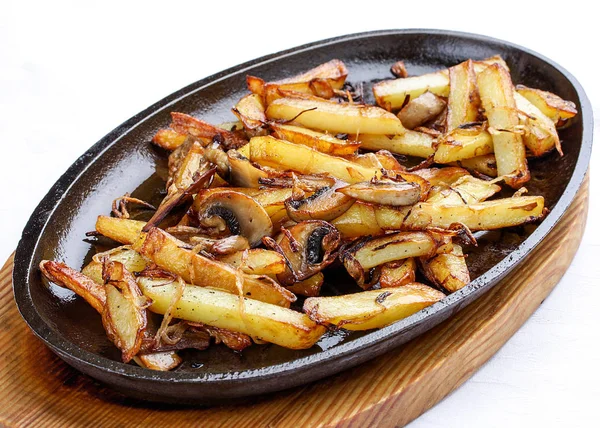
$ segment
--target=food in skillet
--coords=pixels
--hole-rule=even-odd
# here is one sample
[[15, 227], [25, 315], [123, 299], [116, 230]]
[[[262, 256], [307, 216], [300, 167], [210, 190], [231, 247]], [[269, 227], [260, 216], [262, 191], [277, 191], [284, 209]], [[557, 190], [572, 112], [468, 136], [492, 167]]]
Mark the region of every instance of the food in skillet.
[[[472, 232], [516, 226], [541, 220], [546, 212], [543, 197], [525, 195], [530, 173], [527, 158], [542, 156], [556, 149], [562, 155], [557, 129], [566, 126], [577, 113], [573, 104], [550, 93], [518, 85], [515, 89], [506, 64], [499, 56], [480, 61], [469, 60], [442, 71], [413, 77], [399, 61], [391, 69], [398, 78], [377, 83], [372, 88], [377, 105], [363, 104], [364, 86], [347, 84], [348, 71], [340, 60], [332, 60], [302, 74], [271, 83], [248, 75], [248, 93], [232, 109], [238, 121], [215, 126], [183, 113], [173, 112], [171, 128], [159, 130], [152, 142], [170, 152], [166, 195], [157, 209], [127, 194], [113, 201], [112, 216], [98, 216], [95, 232], [122, 245], [96, 254], [81, 273], [57, 261], [41, 261], [40, 268], [45, 278], [78, 294], [99, 313], [108, 337], [122, 353], [122, 359], [155, 370], [172, 370], [183, 361], [177, 352], [184, 349], [204, 349], [218, 342], [236, 351], [267, 342], [293, 349], [311, 348], [328, 329], [366, 330], [384, 327], [431, 305], [468, 284], [471, 280], [463, 246], [477, 244]], [[326, 278], [335, 280], [345, 274], [357, 284], [347, 287], [347, 294], [332, 296], [321, 290]], [[129, 214], [141, 208], [155, 210], [148, 221], [133, 220]], [[502, 186], [516, 190], [512, 197], [498, 198]]]

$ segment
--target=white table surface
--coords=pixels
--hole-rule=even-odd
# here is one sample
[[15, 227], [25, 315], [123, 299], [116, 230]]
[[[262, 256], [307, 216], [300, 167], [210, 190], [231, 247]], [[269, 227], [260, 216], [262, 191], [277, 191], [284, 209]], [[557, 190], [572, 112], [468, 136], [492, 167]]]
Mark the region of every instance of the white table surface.
[[[0, 142], [4, 153], [0, 175], [4, 197], [0, 226], [0, 257], [7, 258], [15, 247], [29, 215], [50, 187], [75, 159], [110, 130], [154, 102], [188, 84], [226, 68], [257, 57], [305, 43], [347, 33], [390, 28], [440, 28], [480, 33], [518, 43], [552, 58], [573, 73], [585, 88], [599, 118], [600, 114], [600, 91], [597, 46], [599, 40], [597, 14], [582, 2], [545, 2], [534, 7], [527, 2], [394, 1], [387, 5], [371, 2], [329, 5], [324, 1], [235, 3], [222, 1], [211, 4], [168, 2], [158, 4], [105, 1], [90, 5], [79, 2], [1, 1], [0, 6]], [[410, 425], [413, 427], [548, 426], [598, 426], [596, 407], [600, 400], [599, 305], [600, 295], [599, 228], [596, 220], [600, 213], [598, 194], [600, 162], [597, 148], [591, 160], [592, 177], [589, 221], [581, 247], [573, 263], [559, 285], [515, 336], [463, 386]], [[596, 136], [600, 133], [598, 118], [594, 124]]]

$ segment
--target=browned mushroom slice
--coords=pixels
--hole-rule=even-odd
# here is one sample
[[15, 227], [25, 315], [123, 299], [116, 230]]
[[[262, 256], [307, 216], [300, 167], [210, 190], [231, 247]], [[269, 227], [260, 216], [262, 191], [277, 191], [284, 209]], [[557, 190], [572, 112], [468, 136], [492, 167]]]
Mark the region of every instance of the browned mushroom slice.
[[204, 332], [215, 339], [215, 344], [223, 344], [229, 348], [239, 352], [252, 345], [252, 339], [248, 335], [223, 328], [220, 328], [198, 323], [188, 321], [187, 324], [193, 329], [199, 332]]
[[289, 218], [294, 221], [299, 222], [306, 220], [323, 220], [327, 221], [335, 219], [350, 208], [355, 200], [351, 197], [337, 191], [348, 184], [337, 180], [334, 185], [330, 187], [323, 187], [310, 196], [302, 199], [290, 199], [285, 202], [285, 205]]
[[337, 251], [340, 241], [340, 235], [336, 228], [324, 221], [318, 220], [302, 221], [288, 229], [282, 229], [284, 235], [279, 243], [271, 238], [265, 238], [263, 243], [272, 249], [279, 252], [286, 258], [288, 268], [282, 273], [277, 275], [277, 279], [284, 285], [290, 285], [303, 280], [319, 272], [334, 261], [337, 256]]
[[144, 232], [157, 225], [166, 217], [171, 210], [184, 201], [191, 195], [197, 193], [200, 189], [208, 187], [211, 183], [215, 174], [216, 168], [205, 158], [205, 150], [200, 143], [189, 140], [172, 153], [169, 157], [169, 178], [167, 182], [167, 194], [154, 214], [144, 228]]
[[241, 193], [226, 189], [210, 191], [207, 196], [197, 196], [189, 214], [197, 220], [199, 224], [205, 227], [223, 223], [232, 235], [240, 235], [246, 238], [252, 247], [259, 245], [263, 236], [270, 236], [273, 232], [273, 226], [270, 217], [262, 206], [252, 198]]
[[413, 129], [435, 118], [443, 111], [446, 106], [446, 102], [440, 97], [430, 92], [426, 92], [405, 105], [398, 114], [398, 117], [407, 129]]
[[261, 127], [266, 122], [265, 107], [261, 96], [257, 94], [248, 94], [239, 100], [235, 107], [232, 110], [235, 115], [240, 119], [246, 129], [252, 130]]
[[295, 294], [304, 296], [309, 297], [315, 297], [319, 296], [320, 290], [324, 281], [324, 276], [322, 272], [318, 272], [318, 273], [304, 280], [287, 287], [287, 289]]
[[167, 195], [163, 200], [157, 210], [149, 221], [147, 222], [142, 231], [146, 232], [160, 223], [169, 213], [173, 209], [188, 197], [196, 193], [200, 190], [209, 186], [216, 172], [216, 168], [213, 167], [209, 169], [197, 170], [195, 174], [191, 177], [192, 182], [186, 187], [180, 187], [176, 184], [174, 184], [170, 187]]
[[146, 301], [141, 292], [133, 275], [124, 268], [123, 264], [106, 259], [103, 268], [103, 278], [105, 282], [106, 298], [106, 304], [102, 313], [102, 321], [108, 337], [121, 351], [123, 361], [128, 362], [137, 354], [141, 347], [147, 323], [147, 318], [145, 306]]
[[[164, 230], [168, 233], [170, 233], [187, 244], [187, 248], [192, 249], [196, 252], [201, 252], [209, 253], [216, 256], [222, 255], [226, 255], [242, 251], [250, 248], [248, 240], [242, 236], [237, 235], [233, 235], [218, 239], [206, 236], [201, 229], [184, 226], [176, 226]], [[196, 234], [186, 234], [185, 229], [192, 231], [196, 230], [201, 232]], [[171, 233], [175, 230], [175, 234]]]
[[419, 185], [415, 183], [409, 182], [375, 181], [358, 183], [337, 189], [337, 191], [355, 199], [370, 203], [374, 203], [383, 205], [398, 206], [412, 205], [420, 200], [421, 196], [421, 189]]

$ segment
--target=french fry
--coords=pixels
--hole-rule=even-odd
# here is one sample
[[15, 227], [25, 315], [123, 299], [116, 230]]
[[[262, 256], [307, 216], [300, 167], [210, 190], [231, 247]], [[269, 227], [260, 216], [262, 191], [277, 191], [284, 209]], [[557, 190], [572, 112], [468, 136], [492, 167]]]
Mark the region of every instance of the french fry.
[[525, 127], [525, 132], [523, 138], [525, 145], [531, 152], [535, 156], [540, 156], [556, 148], [558, 152], [562, 155], [560, 140], [555, 127], [554, 123], [526, 98], [521, 95], [517, 92], [514, 93], [516, 105], [520, 112], [519, 116], [521, 124]]
[[320, 152], [328, 154], [341, 156], [354, 154], [360, 146], [360, 143], [348, 140], [342, 140], [328, 134], [323, 133], [292, 125], [285, 125], [272, 123], [270, 126], [273, 131], [273, 135], [277, 138], [288, 141], [293, 143], [300, 144], [310, 147]]
[[486, 59], [473, 61], [474, 71], [478, 74], [485, 70], [489, 65], [497, 64], [501, 67], [505, 69], [506, 71], [511, 72], [507, 64], [501, 56], [496, 55]]
[[274, 251], [257, 248], [244, 251], [240, 251], [219, 257], [219, 261], [223, 262], [248, 274], [261, 275], [270, 275], [282, 273], [285, 269], [285, 261], [282, 255]]
[[268, 136], [252, 138], [250, 142], [250, 160], [261, 165], [288, 170], [293, 170], [305, 174], [311, 174], [328, 173], [332, 176], [348, 183], [353, 183], [369, 180], [374, 177], [379, 177], [382, 173], [374, 168], [366, 168], [344, 159], [322, 153], [308, 147], [291, 143]]
[[520, 188], [530, 177], [526, 159], [525, 148], [522, 138], [516, 131], [519, 124], [519, 119], [514, 97], [513, 88], [509, 73], [497, 63], [490, 66], [478, 75], [477, 81], [481, 98], [481, 102], [490, 125], [490, 132], [492, 136], [497, 167], [499, 176], [504, 176], [507, 184], [514, 188]]
[[484, 129], [479, 127], [465, 129], [457, 128], [439, 138], [438, 137], [434, 158], [434, 162], [444, 164], [488, 154], [493, 153], [493, 143], [491, 135]]
[[450, 88], [448, 98], [448, 110], [446, 118], [446, 132], [449, 132], [463, 124], [473, 122], [477, 120], [479, 113], [479, 107], [480, 103], [476, 79], [476, 75], [472, 60], [468, 60], [460, 64], [449, 69], [449, 84]]
[[441, 168], [429, 168], [413, 171], [413, 174], [418, 176], [428, 181], [432, 186], [441, 185], [450, 185], [460, 178], [469, 175], [468, 171], [462, 168], [454, 167], [445, 167]]
[[[387, 110], [394, 110], [402, 107], [406, 101], [406, 98], [413, 99], [428, 91], [440, 96], [448, 97], [450, 88], [449, 72], [447, 68], [436, 72], [417, 76], [383, 81], [378, 83], [373, 86], [373, 91], [377, 104]], [[508, 71], [508, 67], [502, 58], [498, 56], [494, 56], [480, 61], [475, 61], [473, 65], [476, 73], [479, 73], [492, 64], [497, 64]]]
[[171, 129], [162, 129], [157, 132], [153, 138], [152, 142], [157, 145], [167, 150], [174, 150], [182, 145], [186, 140], [188, 138], [186, 134], [179, 133]]
[[271, 82], [265, 82], [261, 79], [253, 76], [247, 76], [247, 85], [249, 90], [254, 93], [264, 96], [269, 92], [274, 92], [278, 90], [287, 90], [322, 96], [324, 91], [318, 89], [325, 86], [331, 89], [341, 89], [345, 82], [348, 72], [347, 68], [342, 61], [335, 59], [318, 66], [305, 72], [289, 78]]
[[135, 242], [146, 224], [146, 222], [135, 220], [102, 216], [98, 216], [96, 224], [96, 231], [101, 234], [122, 244], [129, 245]]
[[417, 283], [411, 283], [399, 287], [359, 292], [352, 294], [330, 297], [316, 297], [306, 299], [303, 309], [311, 319], [320, 324], [329, 325], [350, 330], [365, 330], [384, 327], [409, 316], [428, 306], [432, 305], [445, 297], [443, 293], [425, 285]]
[[[118, 262], [124, 266], [126, 270], [132, 273], [140, 272], [146, 268], [147, 264], [145, 260], [134, 250], [124, 247], [119, 247], [110, 251], [107, 255], [111, 261]], [[83, 268], [81, 273], [91, 279], [98, 284], [103, 285], [104, 281], [102, 277], [103, 264], [98, 261], [93, 260]]]
[[385, 263], [381, 268], [381, 271], [379, 281], [381, 288], [399, 287], [411, 283], [415, 281], [416, 262], [414, 258], [407, 258], [407, 259]]
[[482, 230], [490, 230], [520, 225], [540, 219], [544, 213], [544, 198], [540, 196], [523, 196], [463, 205], [440, 205], [428, 202], [416, 204], [411, 212], [401, 224], [397, 226], [393, 224], [381, 226], [388, 229], [397, 229], [401, 228], [412, 229], [422, 229], [428, 227], [448, 228], [455, 223], [461, 223], [473, 231]]
[[404, 134], [395, 136], [366, 134], [361, 134], [356, 138], [361, 144], [361, 148], [372, 150], [386, 150], [392, 153], [426, 158], [434, 154], [435, 150], [432, 146], [434, 138], [427, 134], [416, 131], [407, 130]]
[[267, 117], [272, 120], [282, 120], [287, 121], [292, 120], [296, 123], [309, 128], [332, 133], [346, 133], [352, 135], [360, 135], [361, 133], [399, 135], [403, 134], [405, 130], [400, 121], [396, 116], [378, 107], [346, 103], [342, 104], [314, 97], [309, 98], [281, 98], [274, 101], [268, 106], [266, 113]]
[[501, 187], [496, 184], [467, 175], [460, 178], [449, 185], [434, 186], [430, 191], [426, 202], [443, 205], [459, 205], [476, 203], [484, 201], [500, 191]]
[[343, 238], [350, 239], [370, 235], [375, 236], [385, 233], [385, 230], [381, 228], [378, 222], [377, 215], [382, 212], [393, 217], [407, 215], [402, 209], [374, 205], [357, 201], [347, 211], [331, 222], [338, 230]]
[[427, 256], [428, 258], [433, 256], [438, 248], [438, 244], [431, 235], [425, 232], [402, 232], [398, 233], [385, 235], [381, 237], [361, 240], [345, 251], [339, 256], [349, 274], [353, 277], [360, 286], [365, 285], [365, 276], [371, 268], [390, 262], [413, 257]]
[[332, 222], [343, 238], [353, 238], [365, 235], [380, 235], [392, 230], [418, 230], [430, 227], [446, 228], [455, 223], [462, 223], [472, 231], [483, 230], [490, 230], [530, 223], [544, 217], [544, 198], [540, 196], [520, 196], [470, 204], [454, 205], [441, 205], [437, 203], [421, 202], [412, 207], [393, 208], [382, 206], [375, 206], [357, 202], [347, 211]]
[[[295, 300], [295, 296], [272, 280], [261, 277], [254, 277], [243, 273], [224, 263], [207, 258], [181, 247], [180, 242], [165, 232], [157, 228], [153, 228], [144, 236], [134, 243], [133, 249], [139, 252], [143, 257], [147, 258], [163, 269], [180, 276], [186, 281], [199, 286], [219, 288], [236, 295], [241, 291], [246, 297], [289, 308], [289, 303]], [[241, 281], [241, 290], [237, 288]]]
[[233, 113], [240, 119], [246, 129], [252, 130], [261, 127], [266, 123], [265, 108], [262, 98], [256, 94], [250, 94], [241, 98], [233, 109]]
[[564, 122], [574, 117], [577, 113], [576, 105], [573, 102], [564, 100], [553, 93], [537, 89], [527, 87], [523, 85], [516, 85], [516, 91], [539, 109], [542, 113], [553, 121], [555, 125], [559, 126]]
[[496, 157], [492, 154], [488, 154], [460, 160], [452, 163], [458, 166], [466, 169], [470, 171], [474, 171], [485, 175], [489, 177], [497, 177], [498, 173], [496, 163]]
[[48, 280], [58, 285], [69, 289], [81, 297], [97, 311], [102, 314], [106, 301], [106, 293], [102, 283], [98, 283], [85, 275], [73, 269], [62, 263], [53, 261], [43, 260], [39, 266], [42, 273]]
[[417, 76], [384, 81], [376, 83], [373, 87], [373, 91], [377, 104], [387, 110], [392, 110], [400, 108], [405, 104], [407, 98], [414, 99], [428, 91], [436, 95], [448, 97], [449, 89], [449, 83], [448, 70], [442, 70], [437, 72]]
[[439, 254], [431, 258], [421, 257], [419, 260], [423, 272], [427, 279], [437, 286], [442, 287], [450, 292], [454, 292], [466, 286], [470, 281], [470, 276], [461, 245], [453, 244], [453, 249], [451, 253], [447, 253]]
[[[246, 334], [259, 339], [292, 349], [308, 349], [316, 343], [325, 331], [324, 327], [318, 325], [306, 315], [286, 308], [255, 300], [244, 298], [242, 305], [238, 296], [214, 288], [202, 287], [187, 284], [173, 312], [174, 317]], [[144, 295], [150, 298], [153, 302], [149, 309], [154, 312], [164, 314], [168, 308], [176, 291], [176, 286], [171, 282], [141, 277], [137, 280]]]

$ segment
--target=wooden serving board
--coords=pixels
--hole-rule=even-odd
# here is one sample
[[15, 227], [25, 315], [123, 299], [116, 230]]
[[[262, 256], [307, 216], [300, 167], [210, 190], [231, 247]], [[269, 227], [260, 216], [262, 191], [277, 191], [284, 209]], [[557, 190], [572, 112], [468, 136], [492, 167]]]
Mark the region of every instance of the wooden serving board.
[[233, 426], [237, 428], [260, 426], [319, 426], [342, 425], [365, 426], [402, 426], [419, 416], [464, 382], [509, 339], [539, 306], [558, 282], [570, 264], [580, 243], [585, 226], [588, 204], [588, 182], [587, 178], [573, 204], [552, 232], [515, 272], [479, 299], [441, 325], [397, 349], [369, 362], [321, 381], [272, 395], [253, 399], [249, 404], [199, 409], [147, 404], [121, 396], [67, 365], [42, 344], [30, 331], [20, 316], [13, 300], [11, 282], [12, 256], [0, 271], [0, 426], [138, 426], [146, 424], [184, 426]]

